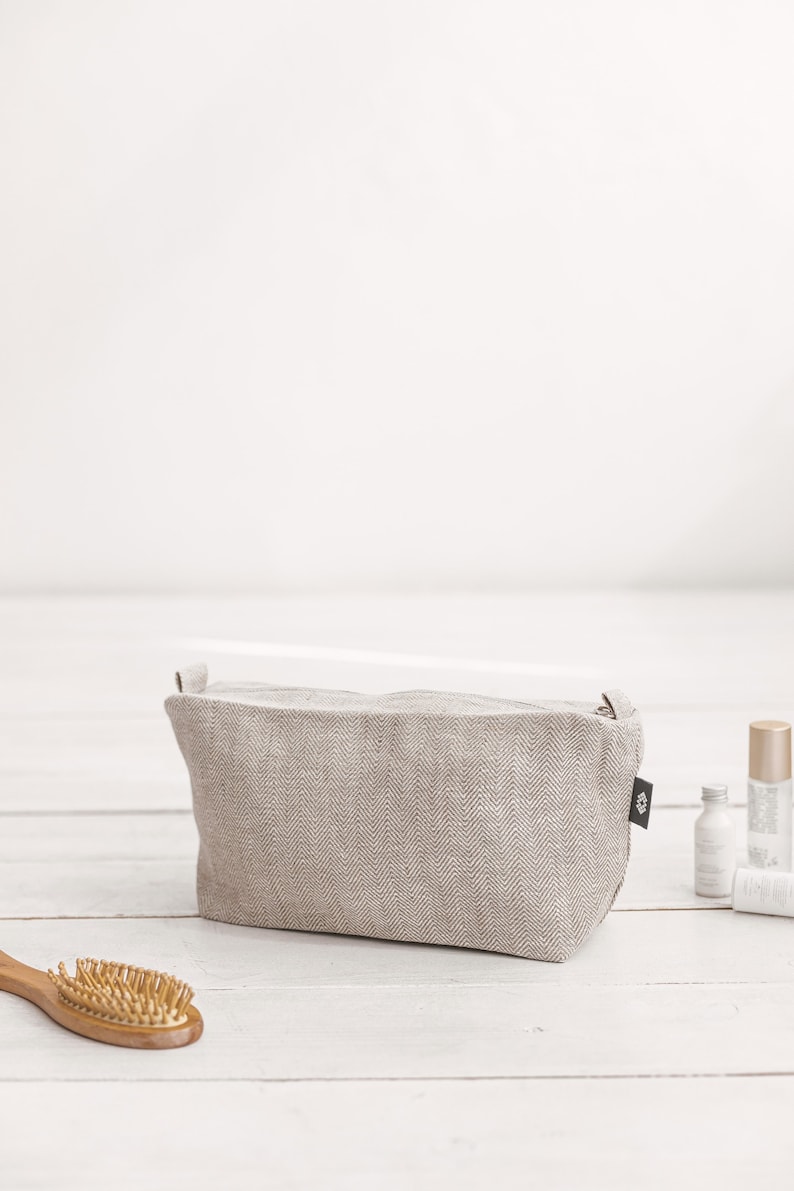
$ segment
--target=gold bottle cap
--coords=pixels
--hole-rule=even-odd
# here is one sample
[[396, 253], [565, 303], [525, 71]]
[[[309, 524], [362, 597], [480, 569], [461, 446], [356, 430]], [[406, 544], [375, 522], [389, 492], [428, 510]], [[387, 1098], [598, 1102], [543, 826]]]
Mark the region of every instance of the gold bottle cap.
[[791, 777], [791, 725], [786, 722], [769, 720], [751, 722], [749, 732], [749, 778], [762, 782], [773, 783], [786, 780]]

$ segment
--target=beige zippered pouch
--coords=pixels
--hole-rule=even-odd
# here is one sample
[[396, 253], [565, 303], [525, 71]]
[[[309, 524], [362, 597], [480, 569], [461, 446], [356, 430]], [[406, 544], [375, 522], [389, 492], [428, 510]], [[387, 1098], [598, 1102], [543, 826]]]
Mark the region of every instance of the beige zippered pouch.
[[567, 959], [607, 914], [624, 879], [630, 848], [629, 810], [644, 746], [639, 714], [621, 691], [607, 690], [599, 703], [518, 701], [471, 694], [416, 690], [381, 695], [246, 683], [207, 683], [207, 667], [200, 663], [181, 670], [165, 706], [189, 771], [200, 841], [197, 888], [200, 914], [211, 919], [250, 926], [328, 932], [484, 949], [555, 962]]

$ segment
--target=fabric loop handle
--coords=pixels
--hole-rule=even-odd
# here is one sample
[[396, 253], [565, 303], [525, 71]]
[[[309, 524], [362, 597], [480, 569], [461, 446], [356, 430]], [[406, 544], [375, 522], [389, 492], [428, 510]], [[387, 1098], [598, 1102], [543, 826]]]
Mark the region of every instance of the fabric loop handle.
[[177, 691], [184, 694], [199, 693], [203, 692], [207, 686], [208, 676], [208, 669], [206, 663], [193, 663], [177, 671], [175, 677]]
[[630, 718], [633, 714], [635, 710], [631, 702], [625, 694], [619, 689], [613, 688], [602, 693], [602, 697], [616, 720]]

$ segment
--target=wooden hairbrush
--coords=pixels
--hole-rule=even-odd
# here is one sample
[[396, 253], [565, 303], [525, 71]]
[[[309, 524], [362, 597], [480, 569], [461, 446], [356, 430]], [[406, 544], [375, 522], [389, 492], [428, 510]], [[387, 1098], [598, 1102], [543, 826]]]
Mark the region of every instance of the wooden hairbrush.
[[91, 1039], [120, 1046], [148, 1049], [164, 1049], [184, 1046], [198, 1040], [203, 1032], [203, 1018], [192, 1004], [193, 990], [184, 982], [164, 973], [128, 965], [93, 959], [78, 959], [73, 977], [60, 962], [57, 972], [45, 972], [21, 963], [0, 950], [0, 989], [33, 1002], [61, 1026]]

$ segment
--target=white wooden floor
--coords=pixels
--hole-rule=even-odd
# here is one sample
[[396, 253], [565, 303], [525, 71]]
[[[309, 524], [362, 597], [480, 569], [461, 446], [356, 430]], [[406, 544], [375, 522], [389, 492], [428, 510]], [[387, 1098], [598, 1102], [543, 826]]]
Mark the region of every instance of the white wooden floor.
[[[692, 828], [702, 782], [727, 780], [744, 848], [746, 724], [754, 717], [794, 718], [794, 596], [790, 593], [603, 593], [502, 598], [265, 600], [21, 600], [2, 603], [0, 691], [0, 948], [35, 966], [90, 953], [172, 971], [192, 982], [207, 1027], [201, 1043], [177, 1052], [143, 1053], [102, 1046], [66, 1033], [26, 1002], [0, 993], [0, 1184], [1, 1188], [180, 1187], [357, 1188], [600, 1188], [737, 1187], [774, 1178], [789, 1186], [794, 1166], [794, 921], [736, 914], [691, 892]], [[249, 678], [373, 690], [431, 686], [539, 697], [597, 698], [604, 687], [621, 686], [643, 712], [647, 742], [643, 774], [655, 783], [650, 831], [634, 829], [632, 862], [616, 909], [575, 957], [563, 966], [450, 949], [229, 927], [197, 918], [194, 891], [195, 834], [186, 772], [161, 705], [178, 664], [205, 659], [212, 678]]]

